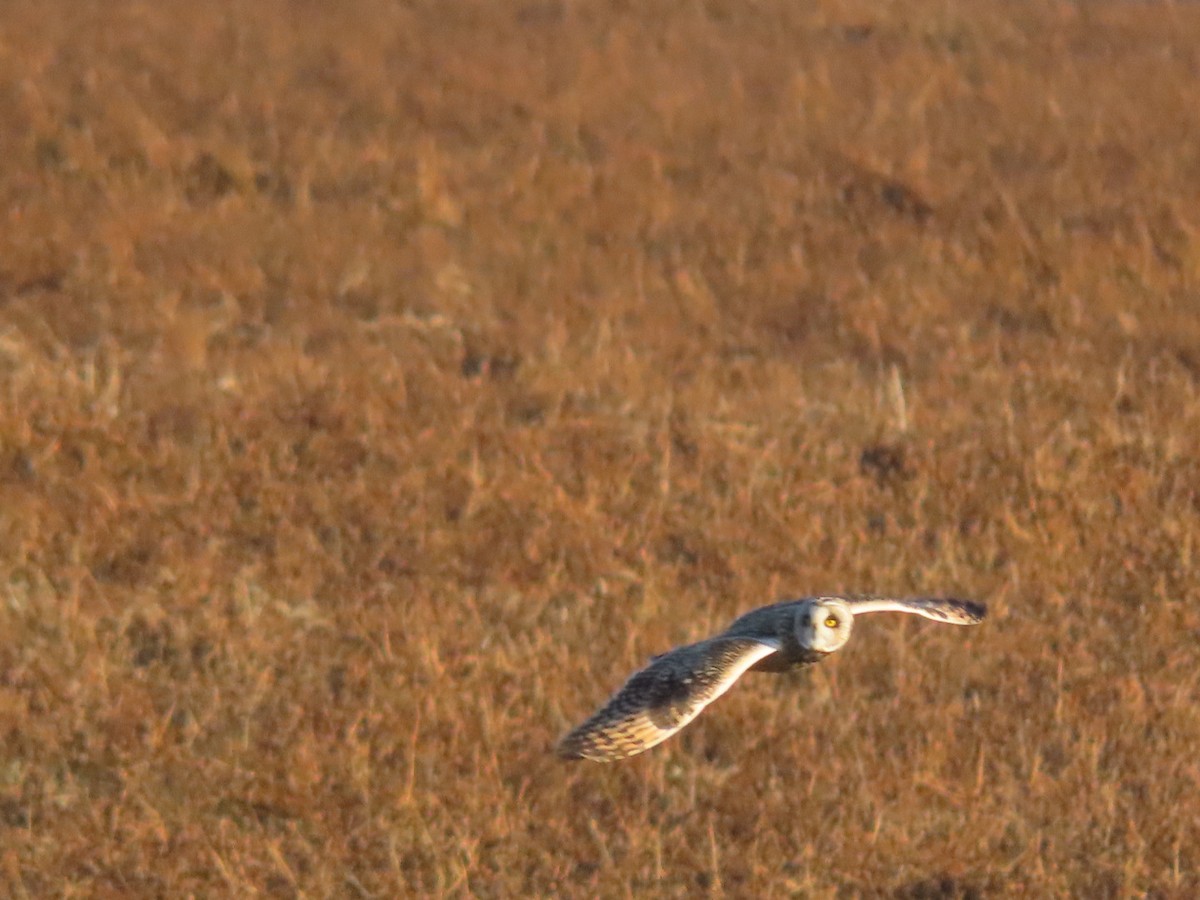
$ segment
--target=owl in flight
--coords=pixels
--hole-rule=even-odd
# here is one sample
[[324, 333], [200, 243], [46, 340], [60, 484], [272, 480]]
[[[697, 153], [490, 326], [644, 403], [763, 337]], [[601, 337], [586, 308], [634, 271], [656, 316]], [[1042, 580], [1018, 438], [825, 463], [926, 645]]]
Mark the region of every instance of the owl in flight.
[[606, 705], [560, 740], [556, 751], [561, 758], [610, 762], [633, 756], [661, 743], [693, 720], [706, 706], [726, 692], [747, 670], [778, 672], [809, 665], [840, 649], [850, 637], [856, 614], [889, 611], [916, 614], [945, 624], [978, 625], [986, 617], [986, 605], [968, 600], [928, 598], [899, 599], [870, 597], [823, 596], [782, 602], [756, 609], [736, 619], [723, 633], [652, 658], [648, 666], [634, 674]]

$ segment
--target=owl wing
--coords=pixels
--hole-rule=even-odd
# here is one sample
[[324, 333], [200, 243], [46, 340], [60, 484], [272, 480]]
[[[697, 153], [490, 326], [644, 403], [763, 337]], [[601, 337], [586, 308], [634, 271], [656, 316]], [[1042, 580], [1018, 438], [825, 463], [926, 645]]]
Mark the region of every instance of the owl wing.
[[988, 611], [984, 604], [973, 601], [950, 598], [912, 598], [908, 599], [872, 597], [870, 598], [845, 598], [854, 615], [871, 612], [890, 611], [920, 615], [939, 622], [962, 625], [972, 625], [982, 623]]
[[654, 658], [648, 666], [633, 675], [605, 706], [560, 740], [557, 754], [564, 759], [589, 759], [602, 762], [614, 761], [638, 754], [662, 742], [688, 724], [710, 703], [727, 691], [744, 672], [758, 661], [780, 650], [780, 642], [771, 639], [719, 636], [699, 643], [681, 647]]

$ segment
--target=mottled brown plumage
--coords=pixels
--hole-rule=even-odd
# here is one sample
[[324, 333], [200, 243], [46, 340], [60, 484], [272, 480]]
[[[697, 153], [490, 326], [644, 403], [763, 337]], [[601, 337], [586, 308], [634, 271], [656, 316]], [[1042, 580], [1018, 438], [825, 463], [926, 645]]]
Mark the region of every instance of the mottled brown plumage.
[[779, 644], [750, 638], [722, 636], [677, 649], [656, 658], [645, 668], [633, 675], [621, 690], [600, 710], [559, 742], [558, 753], [565, 758], [586, 758], [609, 761], [634, 755], [660, 742], [687, 724], [709, 703], [729, 688], [746, 669], [764, 656], [776, 653]]

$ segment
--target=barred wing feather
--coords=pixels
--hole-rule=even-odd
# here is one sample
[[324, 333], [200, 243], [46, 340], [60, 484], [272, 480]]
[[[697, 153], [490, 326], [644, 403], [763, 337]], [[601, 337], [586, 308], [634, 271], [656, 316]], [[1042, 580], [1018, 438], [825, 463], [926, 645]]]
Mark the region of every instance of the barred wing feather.
[[647, 667], [633, 675], [606, 705], [561, 740], [557, 749], [559, 756], [569, 759], [588, 759], [604, 762], [619, 760], [638, 754], [662, 742], [693, 720], [705, 707], [727, 691], [744, 672], [760, 660], [779, 650], [780, 644], [777, 640], [737, 637], [717, 637], [678, 648], [653, 659]]

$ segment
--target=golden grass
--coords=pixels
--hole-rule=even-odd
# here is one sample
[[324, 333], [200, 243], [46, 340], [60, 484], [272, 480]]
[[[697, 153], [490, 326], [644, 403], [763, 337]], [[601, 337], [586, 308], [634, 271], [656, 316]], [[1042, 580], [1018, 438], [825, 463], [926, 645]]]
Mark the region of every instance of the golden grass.
[[[1195, 588], [1200, 517], [1200, 149], [1200, 6], [1111, 3], [458, 3], [15, 3], [0, 12], [0, 373], [0, 620], [0, 879], [7, 896], [859, 896], [1194, 896], [1200, 892], [1200, 619]], [[562, 765], [548, 748], [648, 656], [777, 598], [834, 589], [963, 594], [990, 602], [992, 619], [970, 631], [878, 616], [833, 661], [795, 677], [752, 676], [676, 739], [624, 765]]]

